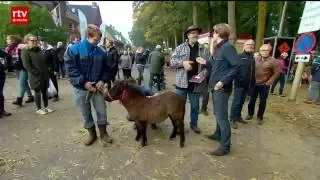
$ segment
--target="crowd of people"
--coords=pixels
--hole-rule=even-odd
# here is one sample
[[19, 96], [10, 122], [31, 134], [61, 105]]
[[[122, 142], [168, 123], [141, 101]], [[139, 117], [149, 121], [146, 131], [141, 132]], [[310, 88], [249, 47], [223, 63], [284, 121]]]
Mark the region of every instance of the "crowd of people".
[[[216, 24], [213, 29], [209, 55], [201, 50], [202, 46], [198, 42], [198, 36], [201, 32], [200, 28], [196, 26], [190, 26], [185, 32], [186, 41], [175, 49], [172, 55], [171, 62], [171, 66], [176, 69], [176, 92], [189, 99], [190, 105], [190, 128], [196, 133], [200, 135], [201, 131], [198, 126], [199, 104], [199, 100], [202, 95], [202, 104], [201, 112], [206, 113], [209, 94], [212, 93], [213, 112], [216, 122], [216, 128], [213, 134], [206, 136], [210, 139], [220, 142], [219, 147], [210, 154], [220, 156], [229, 154], [231, 146], [231, 127], [238, 128], [237, 122], [245, 124], [254, 117], [257, 97], [259, 97], [259, 104], [257, 114], [257, 121], [259, 125], [263, 124], [267, 101], [269, 94], [275, 95], [274, 91], [277, 84], [280, 80], [279, 96], [284, 97], [283, 91], [285, 82], [285, 77], [287, 70], [288, 53], [283, 51], [279, 59], [272, 58], [271, 53], [272, 47], [268, 44], [264, 44], [260, 47], [259, 52], [254, 52], [255, 44], [253, 40], [247, 40], [244, 44], [242, 53], [238, 54], [231, 43], [230, 39], [232, 32], [229, 24]], [[317, 81], [319, 70], [319, 62], [315, 61], [312, 70], [314, 80], [311, 86], [309, 95], [310, 99], [316, 97], [319, 89]], [[249, 95], [248, 113], [245, 119], [242, 118], [241, 114], [245, 100]], [[229, 117], [228, 101], [233, 88], [234, 95]]]
[[[257, 115], [258, 124], [262, 126], [269, 93], [274, 94], [275, 85], [280, 81], [279, 95], [283, 97], [284, 78], [288, 53], [282, 53], [278, 60], [270, 56], [272, 48], [268, 44], [264, 44], [260, 47], [259, 52], [254, 52], [255, 42], [250, 39], [244, 43], [243, 52], [239, 54], [229, 40], [230, 34], [232, 34], [230, 26], [222, 23], [214, 26], [210, 47], [198, 44], [198, 36], [201, 32], [201, 28], [191, 25], [184, 33], [186, 41], [177, 47], [173, 52], [169, 63], [158, 44], [151, 53], [139, 47], [134, 55], [128, 47], [120, 52], [115, 46], [113, 40], [104, 38], [102, 46], [98, 45], [101, 40], [102, 34], [97, 26], [90, 24], [87, 29], [85, 39], [81, 40], [79, 34], [71, 34], [67, 46], [60, 42], [54, 47], [48, 44], [45, 38], [40, 38], [28, 33], [22, 40], [15, 36], [8, 36], [7, 41], [8, 47], [0, 51], [0, 56], [5, 59], [5, 63], [0, 63], [0, 117], [12, 115], [5, 111], [3, 91], [5, 80], [5, 69], [16, 71], [19, 88], [17, 98], [12, 104], [22, 107], [25, 91], [28, 96], [25, 103], [35, 102], [36, 108], [36, 114], [42, 115], [53, 112], [49, 107], [48, 99], [59, 100], [59, 94], [58, 79], [63, 79], [67, 77], [72, 86], [75, 97], [75, 103], [82, 116], [84, 127], [90, 133], [83, 144], [90, 145], [98, 139], [91, 109], [92, 104], [97, 115], [97, 124], [103, 146], [114, 141], [107, 131], [108, 122], [107, 115], [107, 109], [103, 94], [115, 83], [117, 74], [122, 70], [124, 79], [132, 79], [131, 73], [134, 62], [138, 71], [138, 85], [142, 84], [145, 67], [149, 63], [150, 77], [148, 88], [140, 86], [146, 96], [153, 95], [152, 89], [156, 85], [158, 91], [162, 91], [161, 84], [164, 80], [164, 66], [167, 62], [176, 71], [176, 93], [189, 100], [190, 106], [190, 127], [195, 133], [200, 134], [201, 130], [198, 126], [198, 118], [200, 111], [208, 116], [207, 107], [209, 100], [209, 94], [212, 94], [213, 112], [216, 118], [216, 128], [213, 134], [207, 135], [210, 139], [220, 142], [220, 146], [210, 154], [220, 156], [228, 154], [231, 148], [231, 126], [236, 129], [238, 122], [245, 124], [254, 117], [256, 101], [259, 95], [259, 105]], [[317, 59], [312, 67], [313, 78], [310, 90], [309, 101], [314, 101], [319, 90], [320, 63]], [[246, 96], [250, 96], [247, 116], [244, 121], [241, 115]], [[52, 83], [57, 93], [48, 98], [48, 88]], [[234, 95], [229, 117], [228, 101], [233, 89]], [[202, 100], [202, 108], [199, 107], [200, 96]]]

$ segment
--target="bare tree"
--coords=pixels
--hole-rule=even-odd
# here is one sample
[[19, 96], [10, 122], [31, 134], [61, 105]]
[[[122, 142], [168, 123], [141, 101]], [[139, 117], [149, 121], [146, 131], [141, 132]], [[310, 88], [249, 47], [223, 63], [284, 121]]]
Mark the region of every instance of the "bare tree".
[[198, 18], [197, 7], [197, 3], [196, 5], [197, 1], [192, 1], [193, 13], [193, 25], [198, 25], [197, 16]]
[[256, 45], [255, 49], [258, 50], [263, 43], [264, 34], [265, 34], [267, 11], [267, 1], [259, 1], [258, 8], [259, 6], [258, 17], [258, 23], [256, 39]]
[[233, 1], [228, 1], [228, 24], [230, 25], [232, 29], [232, 33], [230, 38], [233, 44], [235, 44], [237, 38], [236, 35], [236, 25], [235, 8], [235, 3], [237, 2]]

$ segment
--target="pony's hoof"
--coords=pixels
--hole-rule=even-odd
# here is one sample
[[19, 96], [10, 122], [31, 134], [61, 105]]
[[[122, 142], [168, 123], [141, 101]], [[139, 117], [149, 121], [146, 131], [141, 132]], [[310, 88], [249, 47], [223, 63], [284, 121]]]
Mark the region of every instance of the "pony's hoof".
[[135, 140], [138, 141], [140, 140], [140, 137], [136, 137]]
[[148, 144], [145, 142], [141, 142], [141, 146], [144, 147]]
[[184, 143], [181, 143], [180, 146], [180, 148], [183, 148], [185, 146]]
[[177, 136], [170, 136], [170, 140], [174, 140], [176, 137]]

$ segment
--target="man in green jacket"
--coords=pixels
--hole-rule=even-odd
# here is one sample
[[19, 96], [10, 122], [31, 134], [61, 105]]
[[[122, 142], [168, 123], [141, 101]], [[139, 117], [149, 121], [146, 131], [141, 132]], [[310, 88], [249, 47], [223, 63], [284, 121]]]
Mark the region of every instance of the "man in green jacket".
[[161, 52], [161, 46], [159, 45], [157, 45], [154, 51], [149, 55], [149, 59], [148, 60], [150, 64], [150, 77], [149, 86], [151, 90], [153, 86], [153, 80], [155, 76], [157, 80], [157, 85], [158, 91], [161, 91], [161, 89], [160, 85], [161, 81], [160, 79], [163, 72], [163, 68], [165, 61], [164, 62], [164, 57]]

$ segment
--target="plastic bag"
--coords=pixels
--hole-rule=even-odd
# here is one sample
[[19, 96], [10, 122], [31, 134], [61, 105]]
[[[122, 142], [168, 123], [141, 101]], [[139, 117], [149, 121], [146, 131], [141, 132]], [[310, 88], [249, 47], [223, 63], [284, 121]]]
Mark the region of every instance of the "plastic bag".
[[48, 95], [49, 97], [53, 97], [53, 96], [57, 95], [57, 91], [51, 79], [49, 79]]

